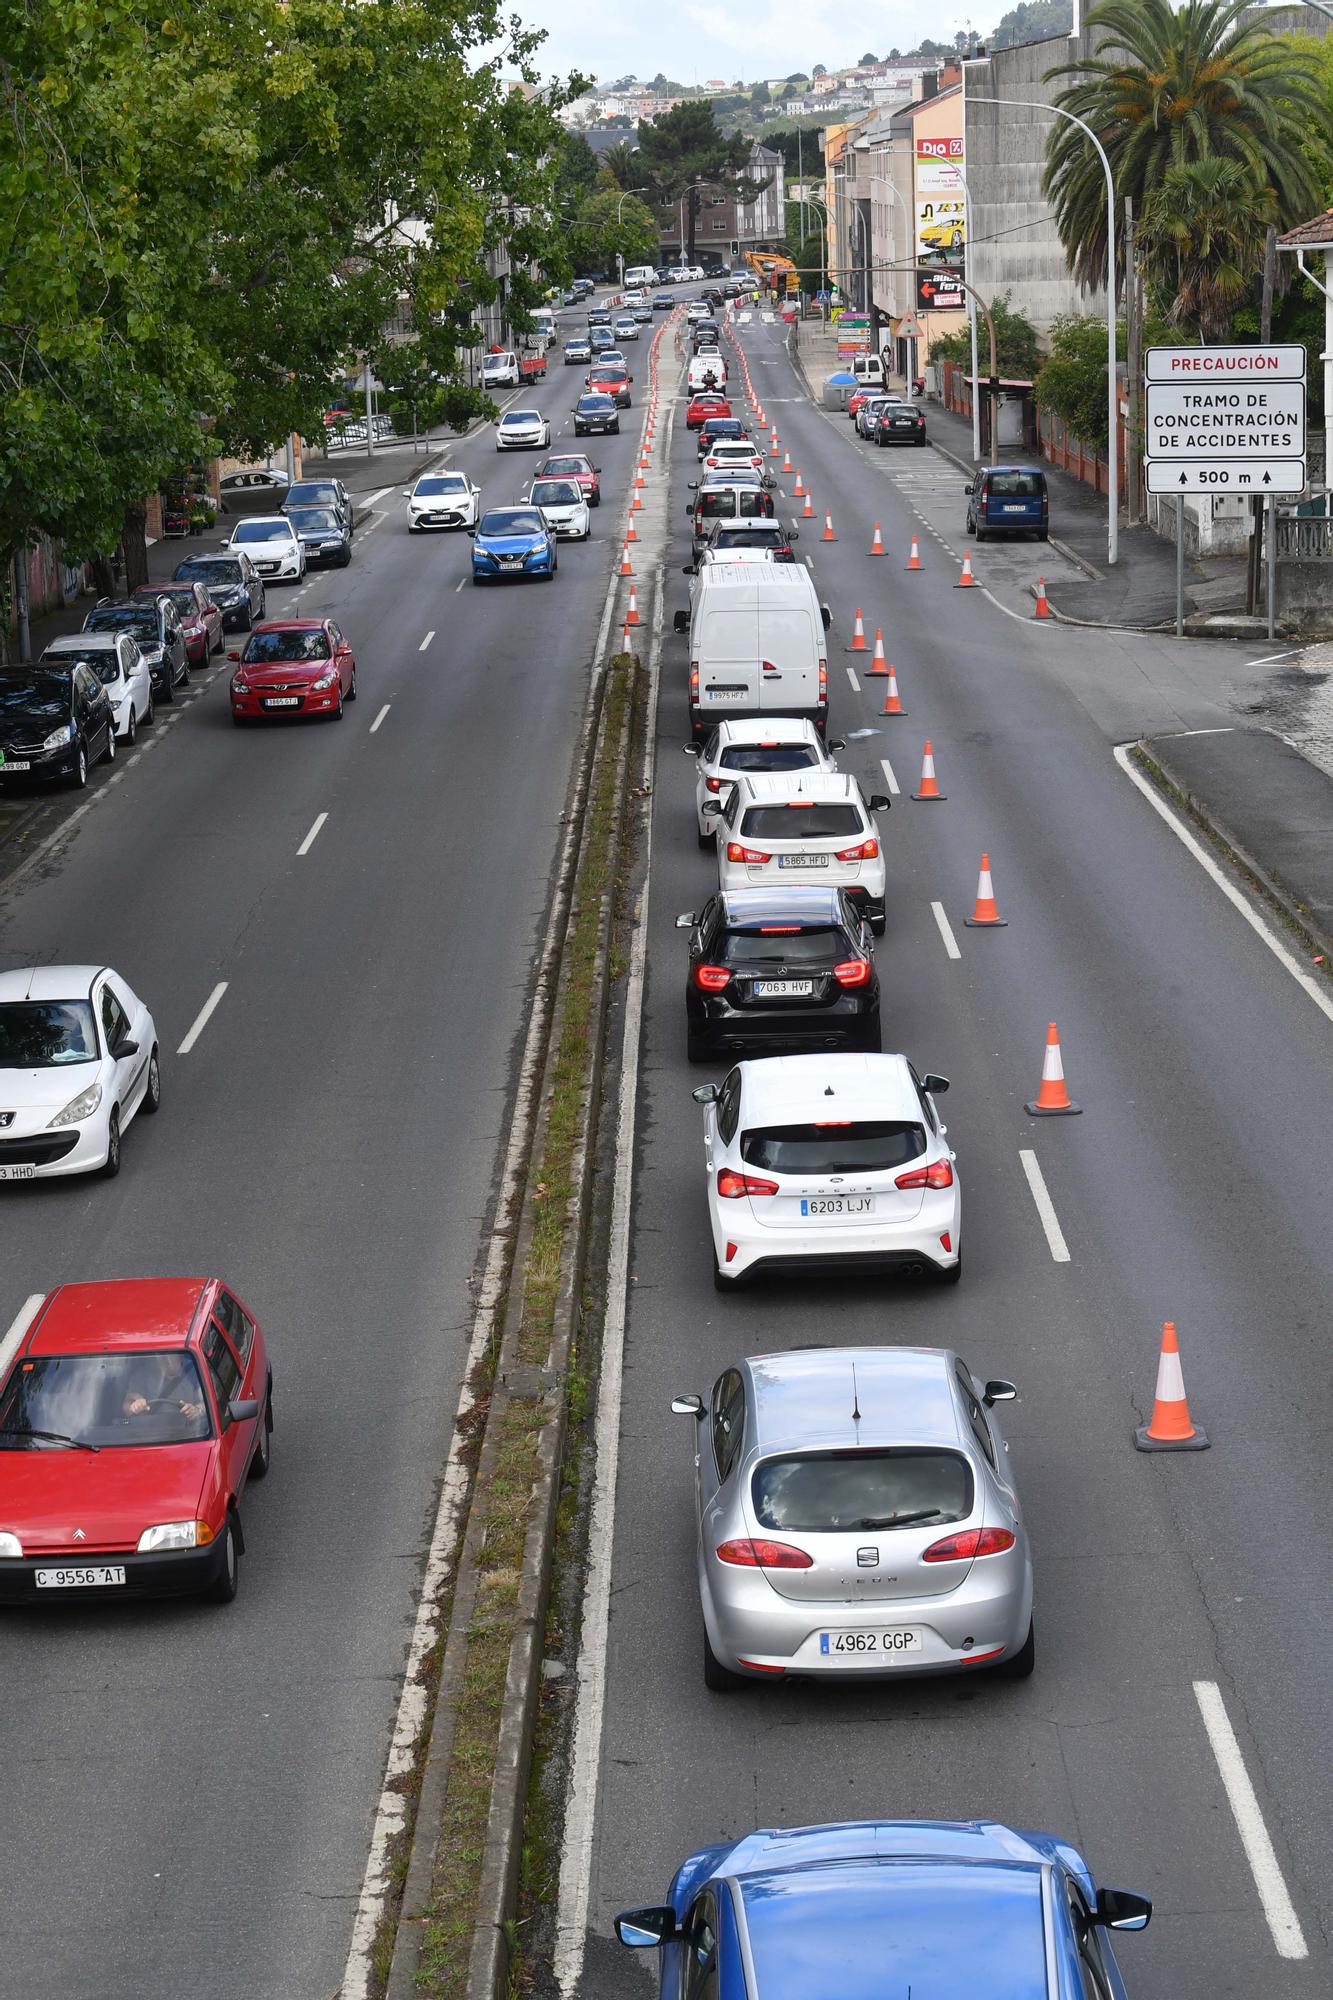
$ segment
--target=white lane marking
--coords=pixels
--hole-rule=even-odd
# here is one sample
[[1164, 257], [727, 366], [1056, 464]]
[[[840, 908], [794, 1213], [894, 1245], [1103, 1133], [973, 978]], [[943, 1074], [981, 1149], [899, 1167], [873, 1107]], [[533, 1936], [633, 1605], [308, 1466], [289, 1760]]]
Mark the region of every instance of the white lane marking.
[[881, 766], [890, 794], [895, 796], [900, 794], [900, 787], [890, 762], [888, 758], [881, 758]]
[[177, 1050], [178, 1056], [184, 1056], [192, 1050], [228, 988], [228, 981], [220, 981], [213, 989]]
[[1054, 1261], [1058, 1263], [1069, 1263], [1070, 1254], [1057, 1217], [1035, 1151], [1020, 1149], [1019, 1158]]
[[1333, 1022], [1333, 1000], [1318, 980], [1304, 968], [1243, 895], [1228, 879], [1222, 869], [1182, 822], [1145, 776], [1133, 765], [1127, 745], [1116, 745], [1113, 754], [1122, 771], [1139, 790], [1257, 935], [1327, 1018]]
[[18, 1349], [31, 1327], [47, 1295], [43, 1293], [33, 1293], [27, 1298], [7, 1330], [3, 1340], [0, 1344], [0, 1379], [6, 1373]]
[[427, 631], [419, 646], [419, 652], [424, 652], [431, 644], [435, 636], [435, 631], [433, 628]]
[[931, 902], [931, 908], [947, 954], [950, 959], [957, 960], [962, 957], [943, 905], [939, 902]]
[[364, 510], [369, 511], [392, 492], [392, 487], [386, 486], [365, 500], [362, 504]]
[[386, 703], [381, 708], [370, 726], [369, 733], [376, 733], [387, 716], [391, 705]]
[[305, 856], [312, 847], [328, 817], [327, 812], [323, 812], [318, 815], [309, 831], [297, 851], [297, 858]]
[[1195, 1695], [1277, 1953], [1285, 1959], [1305, 1959], [1309, 1952], [1219, 1687], [1214, 1682], [1198, 1680], [1193, 1683]]
[[847, 666], [846, 671], [852, 690], [859, 693], [861, 690], [861, 685], [853, 668]]
[[[1285, 651], [1247, 662], [1247, 667], [1256, 668], [1269, 664], [1273, 664], [1291, 657], [1295, 654], [1303, 651], [1304, 647], [1295, 647]], [[1220, 733], [1218, 732], [1190, 732], [1194, 733]]]
[[455, 594], [462, 591], [467, 580], [466, 578], [461, 578], [455, 587]]

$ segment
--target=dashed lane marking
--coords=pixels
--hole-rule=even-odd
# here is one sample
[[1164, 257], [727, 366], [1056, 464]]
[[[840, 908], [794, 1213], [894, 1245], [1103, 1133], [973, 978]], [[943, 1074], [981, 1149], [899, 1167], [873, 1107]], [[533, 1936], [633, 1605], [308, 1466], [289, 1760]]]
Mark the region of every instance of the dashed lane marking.
[[370, 727], [369, 734], [377, 733], [388, 714], [391, 705], [386, 703], [380, 709]]
[[192, 1050], [228, 988], [228, 982], [222, 980], [214, 987], [177, 1050], [177, 1056], [185, 1056]]
[[423, 652], [427, 650], [431, 644], [435, 636], [435, 629], [430, 629], [426, 633], [419, 645], [419, 652]]
[[861, 692], [861, 685], [854, 669], [849, 666], [846, 669], [847, 676], [852, 690], [857, 693]]
[[881, 758], [880, 763], [890, 795], [895, 796], [900, 795], [900, 787], [889, 758]]
[[931, 903], [931, 908], [948, 957], [952, 960], [958, 960], [962, 957], [951, 926], [942, 904], [937, 901]]
[[1036, 1154], [1030, 1150], [1020, 1149], [1019, 1157], [1054, 1262], [1070, 1263], [1070, 1254], [1056, 1215]]
[[300, 858], [308, 854], [328, 818], [328, 812], [322, 812], [317, 817], [297, 851], [297, 857]]

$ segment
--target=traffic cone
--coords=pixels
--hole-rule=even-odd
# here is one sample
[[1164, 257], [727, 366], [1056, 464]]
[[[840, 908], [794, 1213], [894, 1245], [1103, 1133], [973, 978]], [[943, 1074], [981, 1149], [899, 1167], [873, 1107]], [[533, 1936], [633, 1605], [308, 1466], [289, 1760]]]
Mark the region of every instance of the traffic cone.
[[643, 511], [643, 503], [639, 491], [635, 490], [633, 494], [630, 510], [631, 513], [635, 511]]
[[869, 551], [870, 556], [883, 557], [886, 553], [883, 543], [880, 523], [875, 521], [871, 547]]
[[1069, 1099], [1064, 1077], [1061, 1053], [1056, 1024], [1051, 1022], [1048, 1027], [1041, 1080], [1036, 1100], [1024, 1106], [1029, 1115], [1077, 1115], [1082, 1109]]
[[1052, 615], [1048, 604], [1045, 585], [1043, 576], [1038, 578], [1034, 618], [1039, 619], [1050, 619]]
[[631, 654], [633, 650], [633, 644], [629, 625], [627, 621], [622, 630], [622, 644], [621, 651], [626, 654]]
[[969, 587], [978, 587], [971, 570], [970, 559], [970, 552], [965, 551], [962, 569], [956, 587], [964, 588]]
[[885, 675], [890, 671], [886, 660], [881, 628], [877, 627], [875, 632], [872, 665], [869, 671], [871, 675]]
[[988, 853], [982, 853], [974, 913], [963, 921], [967, 927], [1006, 927], [1006, 921], [999, 917], [994, 895]]
[[635, 586], [631, 583], [629, 595], [629, 608], [625, 623], [627, 629], [639, 624], [640, 620], [637, 608]]
[[627, 532], [625, 539], [627, 546], [635, 542], [639, 539], [635, 525], [631, 519], [628, 521]]
[[634, 483], [636, 490], [642, 488], [645, 484], [643, 472], [641, 468], [636, 470], [636, 474]]
[[1209, 1440], [1205, 1431], [1191, 1420], [1185, 1392], [1175, 1323], [1167, 1320], [1163, 1327], [1152, 1418], [1149, 1424], [1134, 1430], [1134, 1445], [1141, 1451], [1199, 1450], [1209, 1447]]
[[784, 474], [790, 473], [793, 469], [789, 449], [785, 449], [784, 454], [783, 463], [781, 469]]
[[802, 481], [802, 476], [799, 467], [796, 470], [796, 478], [793, 490], [794, 497], [802, 497], [805, 491]]
[[855, 608], [853, 633], [850, 645], [845, 649], [850, 652], [863, 652], [868, 650], [865, 634], [861, 607]]
[[918, 802], [943, 802], [946, 796], [939, 791], [935, 772], [932, 742], [928, 739], [924, 745], [920, 790], [910, 796]]
[[907, 713], [900, 701], [894, 668], [891, 663], [888, 668], [888, 682], [882, 714], [886, 716], [903, 716]]
[[911, 548], [908, 562], [906, 566], [908, 570], [921, 570], [923, 566], [920, 557], [917, 538], [914, 534], [911, 543]]
[[778, 455], [778, 434], [775, 426], [771, 429], [770, 448], [769, 457], [775, 459]]
[[807, 489], [805, 496], [805, 503], [802, 512], [801, 518], [806, 519], [814, 518], [814, 511], [812, 503], [812, 496]]
[[832, 524], [831, 513], [826, 511], [824, 532], [821, 538], [823, 542], [832, 542], [837, 540]]
[[619, 573], [622, 577], [633, 575], [632, 566], [629, 555], [628, 538], [622, 549], [622, 555]]

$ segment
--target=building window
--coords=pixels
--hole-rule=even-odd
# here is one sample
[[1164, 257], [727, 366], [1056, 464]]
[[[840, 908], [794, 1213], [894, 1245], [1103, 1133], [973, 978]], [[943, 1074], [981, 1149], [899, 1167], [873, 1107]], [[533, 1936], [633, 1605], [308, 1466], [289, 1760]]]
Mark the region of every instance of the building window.
[[714, 232], [723, 232], [726, 226], [724, 220], [714, 220], [711, 226]]

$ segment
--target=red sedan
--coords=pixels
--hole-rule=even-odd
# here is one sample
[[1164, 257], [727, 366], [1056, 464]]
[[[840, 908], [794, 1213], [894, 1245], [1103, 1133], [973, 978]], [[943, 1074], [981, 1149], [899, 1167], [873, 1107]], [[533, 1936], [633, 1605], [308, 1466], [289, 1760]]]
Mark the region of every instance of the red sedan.
[[345, 704], [357, 697], [357, 669], [351, 646], [333, 619], [271, 619], [254, 626], [243, 652], [231, 651], [228, 656], [235, 664], [230, 686], [232, 717], [235, 726], [266, 718], [320, 714], [341, 720]]
[[147, 584], [139, 586], [134, 593], [135, 598], [167, 599], [176, 611], [185, 640], [188, 660], [192, 667], [204, 664], [212, 654], [222, 650], [223, 626], [222, 613], [201, 582], [175, 581], [164, 585]]
[[706, 420], [713, 417], [729, 417], [733, 414], [730, 402], [725, 396], [715, 392], [702, 391], [692, 397], [687, 406], [686, 417], [687, 429], [694, 430], [700, 429]]
[[216, 1278], [152, 1278], [64, 1285], [24, 1309], [5, 1341], [7, 1367], [0, 1395], [0, 1602], [50, 1602], [60, 1597], [203, 1594], [221, 1603], [235, 1598], [244, 1543], [238, 1507], [248, 1480], [265, 1476], [271, 1458], [272, 1378], [262, 1331], [239, 1297]]
[[586, 455], [581, 453], [562, 453], [546, 457], [535, 475], [536, 479], [557, 478], [571, 480], [579, 485], [590, 508], [600, 505], [600, 468], [594, 466]]

